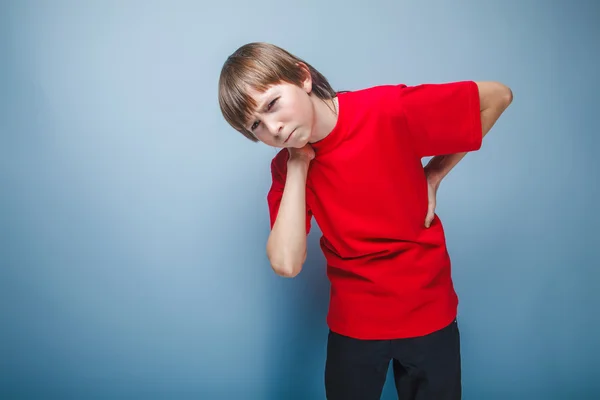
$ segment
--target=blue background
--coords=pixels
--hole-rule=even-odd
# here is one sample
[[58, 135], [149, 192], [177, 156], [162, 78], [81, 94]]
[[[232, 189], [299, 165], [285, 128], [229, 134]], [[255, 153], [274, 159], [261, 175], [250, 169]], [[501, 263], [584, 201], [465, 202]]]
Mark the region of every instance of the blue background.
[[[340, 0], [294, 2], [233, 0], [206, 5], [201, 2], [71, 1], [3, 1], [0, 10], [0, 398], [285, 399], [324, 399], [323, 376], [327, 327], [325, 323], [329, 288], [316, 225], [309, 237], [309, 256], [303, 272], [295, 279], [278, 278], [270, 269], [264, 250], [269, 228], [265, 195], [270, 185], [269, 162], [277, 150], [246, 140], [224, 123], [217, 105], [217, 80], [224, 59], [240, 45], [253, 41], [270, 41], [309, 61], [340, 91], [387, 83], [411, 84], [463, 80], [498, 80], [513, 88], [514, 102], [484, 140], [482, 150], [468, 155], [448, 176], [439, 190], [437, 212], [444, 223], [460, 301], [465, 399], [600, 399], [600, 317], [598, 213], [598, 103], [600, 60], [600, 5], [592, 1], [368, 1], [356, 6]], [[382, 398], [395, 399], [391, 368]]]

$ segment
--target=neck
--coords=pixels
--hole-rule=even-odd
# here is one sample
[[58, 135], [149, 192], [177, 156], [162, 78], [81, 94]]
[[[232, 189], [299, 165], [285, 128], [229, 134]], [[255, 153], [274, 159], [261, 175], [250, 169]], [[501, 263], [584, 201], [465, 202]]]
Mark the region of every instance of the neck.
[[328, 136], [334, 128], [337, 122], [339, 106], [338, 105], [338, 98], [328, 99], [324, 101], [314, 96], [312, 97], [313, 103], [315, 119], [315, 123], [313, 127], [310, 143], [318, 142]]

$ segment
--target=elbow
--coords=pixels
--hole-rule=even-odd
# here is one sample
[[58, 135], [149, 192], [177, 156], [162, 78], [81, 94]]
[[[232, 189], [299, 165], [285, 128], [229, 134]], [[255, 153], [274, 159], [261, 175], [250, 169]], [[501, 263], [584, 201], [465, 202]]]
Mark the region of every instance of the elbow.
[[294, 278], [300, 273], [302, 269], [302, 265], [287, 265], [279, 266], [279, 267], [272, 264], [273, 271], [279, 276], [281, 277], [288, 278]]
[[477, 82], [480, 99], [480, 107], [481, 111], [492, 109], [502, 112], [513, 102], [513, 93], [510, 87], [498, 81], [485, 81], [483, 82]]
[[303, 264], [306, 259], [306, 249], [304, 252], [304, 256], [300, 259], [290, 254], [284, 254], [274, 251], [271, 245], [267, 245], [267, 256], [271, 265], [271, 267], [276, 274], [282, 277], [289, 278], [294, 278], [302, 271]]
[[511, 88], [505, 85], [503, 85], [503, 91], [502, 98], [503, 104], [507, 107], [512, 103], [513, 99], [513, 93]]
[[274, 272], [279, 276], [286, 278], [293, 278], [297, 276], [301, 272], [302, 268], [302, 263], [290, 262], [275, 262], [272, 260], [270, 260], [271, 266]]
[[268, 260], [274, 272], [278, 275], [285, 278], [295, 278], [299, 274], [306, 259], [306, 245], [302, 246], [303, 251], [295, 246], [291, 248], [276, 241], [273, 237], [269, 237], [266, 248]]
[[496, 96], [497, 102], [502, 109], [506, 109], [513, 101], [513, 93], [511, 88], [504, 84], [496, 82], [497, 87], [496, 92]]

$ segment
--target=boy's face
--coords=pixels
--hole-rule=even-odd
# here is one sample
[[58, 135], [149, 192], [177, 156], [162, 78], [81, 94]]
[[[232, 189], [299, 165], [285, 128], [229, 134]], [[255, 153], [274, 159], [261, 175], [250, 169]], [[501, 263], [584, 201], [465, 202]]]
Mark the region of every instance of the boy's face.
[[310, 78], [301, 87], [285, 82], [271, 86], [263, 94], [255, 91], [250, 92], [258, 107], [251, 120], [247, 123], [246, 128], [252, 132], [258, 140], [270, 146], [282, 148], [292, 147], [300, 148], [307, 144], [311, 136], [314, 124], [314, 113], [313, 96], [309, 96], [311, 85]]

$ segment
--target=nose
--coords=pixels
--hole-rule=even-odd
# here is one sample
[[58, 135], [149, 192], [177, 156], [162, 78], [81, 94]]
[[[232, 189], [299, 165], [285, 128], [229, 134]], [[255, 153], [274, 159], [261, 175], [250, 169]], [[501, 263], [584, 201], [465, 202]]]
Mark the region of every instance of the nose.
[[278, 137], [280, 136], [283, 129], [283, 125], [282, 123], [275, 120], [264, 121], [268, 130], [273, 136]]

